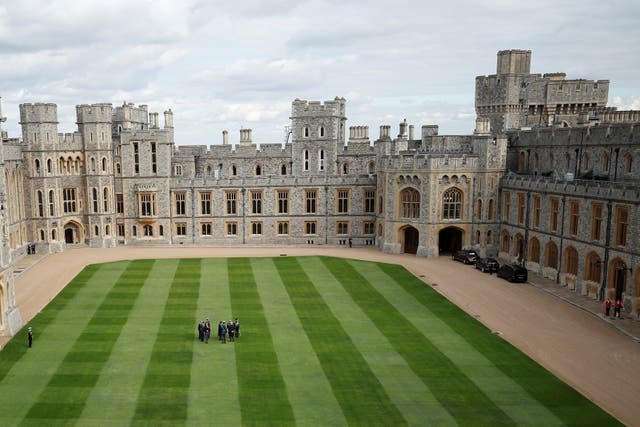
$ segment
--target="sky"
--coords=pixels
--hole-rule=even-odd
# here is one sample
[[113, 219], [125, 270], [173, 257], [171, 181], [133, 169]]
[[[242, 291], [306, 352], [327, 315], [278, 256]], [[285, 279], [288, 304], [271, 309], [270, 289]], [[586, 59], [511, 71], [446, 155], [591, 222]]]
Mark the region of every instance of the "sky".
[[283, 143], [294, 99], [331, 100], [337, 96], [346, 98], [347, 126], [369, 125], [372, 141], [379, 136], [379, 125], [392, 125], [392, 135], [398, 134], [398, 124], [405, 118], [418, 129], [425, 124], [438, 124], [441, 134], [471, 134], [475, 125], [474, 98], [475, 75], [495, 74], [497, 51], [507, 49], [532, 49], [532, 73], [565, 72], [568, 78], [610, 79], [609, 105], [624, 109], [640, 109], [640, 3], [636, 0], [582, 1], [450, 0], [441, 3], [418, 0], [100, 0], [0, 0], [0, 94], [9, 137], [20, 137], [19, 103], [52, 102], [58, 105], [59, 132], [75, 132], [75, 105], [101, 102], [147, 104], [150, 111], [161, 113], [170, 107], [174, 113], [176, 145], [209, 145], [222, 143], [222, 130], [228, 130], [230, 143], [238, 143], [240, 128], [251, 128], [254, 143]]

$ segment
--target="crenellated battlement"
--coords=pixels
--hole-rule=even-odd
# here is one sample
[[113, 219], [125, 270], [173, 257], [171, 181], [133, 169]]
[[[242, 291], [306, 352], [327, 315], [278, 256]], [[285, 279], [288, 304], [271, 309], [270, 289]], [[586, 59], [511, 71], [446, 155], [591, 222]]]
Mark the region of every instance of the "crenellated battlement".
[[112, 123], [113, 108], [111, 103], [97, 103], [95, 104], [82, 104], [76, 106], [76, 115], [78, 124], [85, 123]]
[[319, 101], [311, 101], [295, 99], [292, 104], [292, 118], [315, 116], [343, 116], [345, 113], [345, 106], [346, 102], [345, 98], [337, 97], [333, 100], [328, 100], [323, 103]]
[[20, 113], [20, 124], [43, 123], [57, 124], [57, 105], [54, 103], [26, 103], [19, 105]]
[[57, 141], [58, 145], [65, 146], [69, 146], [75, 144], [75, 143], [80, 144], [80, 134], [77, 132], [73, 133], [58, 133], [57, 136]]

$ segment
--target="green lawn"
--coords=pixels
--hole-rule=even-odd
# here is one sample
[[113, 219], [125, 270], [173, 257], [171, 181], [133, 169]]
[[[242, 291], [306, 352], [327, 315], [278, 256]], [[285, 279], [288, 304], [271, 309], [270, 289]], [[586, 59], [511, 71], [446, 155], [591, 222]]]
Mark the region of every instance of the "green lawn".
[[[612, 426], [617, 421], [399, 266], [326, 257], [138, 260], [87, 266], [30, 324], [35, 332], [34, 348], [26, 347], [26, 328], [0, 352], [0, 425], [84, 425], [107, 426], [132, 425], [310, 425], [395, 425], [540, 425]], [[197, 340], [196, 323], [207, 316], [215, 327], [219, 321], [240, 317], [242, 335], [236, 343], [220, 344], [215, 337], [207, 345]]]

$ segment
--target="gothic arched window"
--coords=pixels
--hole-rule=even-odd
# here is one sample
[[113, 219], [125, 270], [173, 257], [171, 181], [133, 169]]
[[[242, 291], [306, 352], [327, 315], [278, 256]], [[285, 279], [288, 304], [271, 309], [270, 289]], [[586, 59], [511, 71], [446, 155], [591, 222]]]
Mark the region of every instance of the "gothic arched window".
[[402, 217], [407, 218], [419, 218], [420, 214], [420, 193], [416, 190], [412, 188], [407, 188], [401, 192], [402, 213]]
[[443, 200], [443, 219], [460, 219], [462, 211], [462, 193], [459, 189], [455, 188], [450, 188], [444, 192], [442, 202]]

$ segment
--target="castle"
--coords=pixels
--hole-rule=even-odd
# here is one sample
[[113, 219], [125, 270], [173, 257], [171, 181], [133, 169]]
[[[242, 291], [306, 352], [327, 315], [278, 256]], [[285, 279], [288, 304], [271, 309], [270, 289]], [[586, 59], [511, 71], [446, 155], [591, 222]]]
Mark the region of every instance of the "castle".
[[525, 264], [528, 269], [595, 298], [621, 298], [626, 311], [640, 311], [640, 272], [631, 268], [639, 262], [638, 226], [630, 220], [639, 214], [640, 111], [618, 111], [607, 106], [609, 81], [566, 80], [564, 73], [530, 74], [531, 51], [511, 50], [498, 52], [497, 74], [476, 77], [476, 128], [472, 135], [439, 135], [437, 125], [423, 125], [418, 132], [404, 120], [394, 137], [390, 126], [383, 124], [373, 142], [367, 126], [346, 127], [346, 102], [343, 97], [323, 102], [293, 100], [291, 116], [291, 140], [283, 144], [254, 144], [251, 129], [240, 129], [240, 144], [231, 145], [224, 130], [221, 144], [209, 146], [175, 146], [172, 110], [165, 111], [161, 128], [158, 113], [130, 103], [77, 105], [77, 132], [59, 134], [56, 104], [21, 104], [22, 138], [10, 138], [3, 133], [0, 155], [0, 215], [1, 230], [0, 273], [0, 334], [12, 335], [22, 326], [13, 295], [12, 264], [32, 251], [49, 253], [65, 250], [67, 246], [114, 247], [118, 245], [371, 245], [387, 253], [410, 253], [429, 258], [464, 247], [475, 249], [482, 255]]

